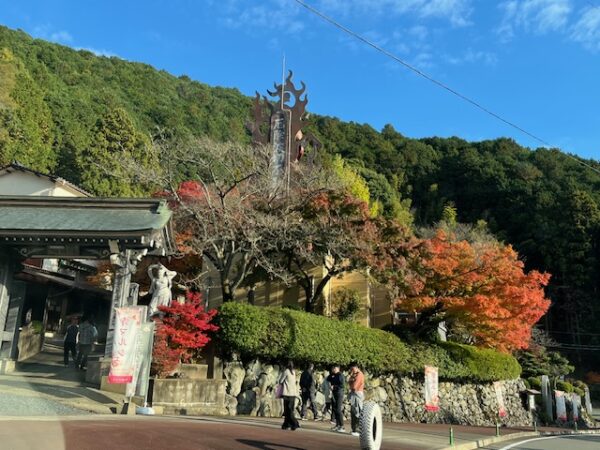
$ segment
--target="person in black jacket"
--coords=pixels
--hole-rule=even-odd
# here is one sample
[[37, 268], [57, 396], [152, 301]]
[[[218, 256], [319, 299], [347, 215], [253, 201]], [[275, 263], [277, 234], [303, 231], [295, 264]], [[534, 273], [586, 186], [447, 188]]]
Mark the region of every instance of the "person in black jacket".
[[345, 432], [343, 420], [344, 420], [343, 413], [344, 391], [345, 380], [343, 374], [341, 373], [339, 365], [333, 366], [330, 374], [327, 379], [331, 386], [332, 394], [332, 407], [336, 423], [336, 425], [332, 430], [343, 433]]
[[69, 353], [71, 354], [73, 361], [76, 361], [77, 355], [77, 338], [79, 331], [76, 317], [72, 317], [71, 322], [67, 329], [65, 333], [64, 340], [64, 366], [68, 368], [69, 360]]
[[306, 411], [308, 403], [310, 402], [310, 408], [313, 414], [314, 420], [318, 420], [318, 413], [315, 402], [316, 388], [314, 377], [314, 364], [310, 363], [305, 371], [302, 372], [300, 379], [301, 397], [302, 401], [301, 414], [301, 420], [306, 420]]

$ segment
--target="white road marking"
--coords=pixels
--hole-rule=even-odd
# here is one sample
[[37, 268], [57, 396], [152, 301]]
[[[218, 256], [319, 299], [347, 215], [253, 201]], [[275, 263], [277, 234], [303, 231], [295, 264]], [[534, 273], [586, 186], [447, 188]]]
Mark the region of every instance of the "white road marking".
[[[573, 437], [579, 435], [557, 435], [559, 436], [554, 436], [535, 438], [529, 439], [522, 441], [517, 442], [501, 448], [500, 450], [509, 450], [519, 445], [535, 441], [552, 439]], [[595, 435], [590, 435], [593, 436]]]

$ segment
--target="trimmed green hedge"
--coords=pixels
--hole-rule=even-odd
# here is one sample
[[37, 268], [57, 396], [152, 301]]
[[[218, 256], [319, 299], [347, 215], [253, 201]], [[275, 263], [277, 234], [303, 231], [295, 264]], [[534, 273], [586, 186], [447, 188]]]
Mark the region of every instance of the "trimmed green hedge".
[[346, 367], [351, 361], [357, 361], [364, 367], [374, 373], [422, 374], [424, 365], [437, 365], [441, 379], [458, 380], [487, 381], [518, 378], [522, 370], [514, 357], [491, 350], [452, 343], [427, 344], [420, 343], [409, 346], [391, 333], [380, 330], [367, 328], [357, 324], [329, 319], [325, 317], [287, 309], [259, 307], [232, 302], [222, 305], [217, 318], [220, 327], [219, 336], [222, 349], [226, 352], [239, 352], [243, 358], [260, 358], [273, 361], [291, 359], [299, 363], [312, 362], [319, 366], [326, 366], [336, 363]]

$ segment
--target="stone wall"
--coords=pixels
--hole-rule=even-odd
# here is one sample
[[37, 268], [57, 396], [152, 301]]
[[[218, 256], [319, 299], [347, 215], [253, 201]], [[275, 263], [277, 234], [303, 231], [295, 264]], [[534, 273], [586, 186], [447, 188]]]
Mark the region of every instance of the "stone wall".
[[[376, 401], [381, 407], [385, 421], [400, 422], [454, 423], [473, 425], [494, 425], [498, 417], [498, 407], [495, 390], [492, 384], [454, 383], [439, 382], [440, 411], [436, 413], [426, 412], [424, 406], [424, 380], [390, 375], [375, 377], [365, 372], [366, 383], [365, 394], [367, 400]], [[236, 361], [226, 363], [224, 369], [227, 384], [226, 407], [230, 415], [238, 414], [271, 417], [281, 417], [282, 411], [281, 400], [275, 399], [273, 390], [280, 373], [280, 367], [255, 361], [245, 365]], [[520, 394], [526, 388], [522, 380], [509, 380], [503, 382], [503, 395], [504, 405], [508, 413], [506, 417], [499, 419], [500, 423], [509, 426], [532, 426], [532, 415], [524, 408]], [[322, 409], [324, 402], [323, 393], [317, 392], [317, 405]], [[327, 373], [323, 371], [315, 371], [316, 380], [322, 380]], [[349, 414], [350, 408], [348, 403], [345, 408], [345, 415]], [[300, 371], [296, 378], [300, 379]]]

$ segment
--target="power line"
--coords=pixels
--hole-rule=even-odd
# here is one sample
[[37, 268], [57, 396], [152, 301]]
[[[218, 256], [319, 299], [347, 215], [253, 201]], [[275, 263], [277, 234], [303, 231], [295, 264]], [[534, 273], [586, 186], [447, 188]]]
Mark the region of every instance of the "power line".
[[[489, 109], [478, 102], [465, 95], [436, 79], [400, 58], [396, 55], [363, 36], [353, 31], [332, 18], [326, 15], [314, 7], [301, 0], [293, 0], [297, 3], [315, 15], [358, 40], [362, 42], [404, 66], [410, 70], [434, 84], [496, 119], [530, 137], [547, 147], [555, 147], [543, 139]], [[600, 170], [569, 154], [563, 151], [564, 155], [582, 165], [600, 174]]]

